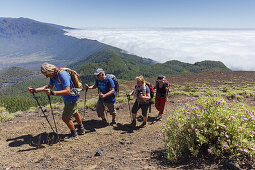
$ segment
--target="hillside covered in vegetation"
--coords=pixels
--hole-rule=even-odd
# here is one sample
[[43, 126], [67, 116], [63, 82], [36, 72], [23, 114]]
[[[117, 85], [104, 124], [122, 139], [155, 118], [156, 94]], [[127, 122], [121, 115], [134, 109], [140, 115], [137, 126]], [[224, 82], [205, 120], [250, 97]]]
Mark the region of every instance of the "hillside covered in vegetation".
[[155, 61], [137, 56], [119, 52], [111, 50], [103, 50], [90, 56], [86, 59], [70, 65], [70, 67], [76, 70], [81, 75], [81, 79], [85, 82], [90, 82], [88, 83], [94, 82], [95, 78], [93, 74], [97, 68], [103, 68], [106, 73], [110, 73], [116, 75], [117, 79], [128, 80], [134, 80], [137, 75], [142, 75], [148, 78], [155, 77], [160, 74], [167, 75], [186, 74], [204, 72], [217, 72], [232, 71], [221, 62], [219, 61], [206, 61], [198, 62], [194, 64], [185, 63], [175, 60], [170, 61], [163, 63], [156, 63]]
[[62, 29], [70, 29], [70, 28], [62, 26], [40, 22], [31, 19], [25, 18], [0, 18], [0, 37], [1, 41], [0, 46], [0, 70], [5, 69], [11, 66], [17, 65], [21, 66], [25, 66], [28, 68], [34, 68], [39, 65], [46, 61], [50, 61], [55, 64], [62, 65], [72, 57], [72, 61], [75, 61], [85, 58], [90, 55], [103, 49], [114, 48], [108, 45], [99, 42], [94, 40], [84, 39], [80, 39], [72, 37], [65, 35], [65, 31]]

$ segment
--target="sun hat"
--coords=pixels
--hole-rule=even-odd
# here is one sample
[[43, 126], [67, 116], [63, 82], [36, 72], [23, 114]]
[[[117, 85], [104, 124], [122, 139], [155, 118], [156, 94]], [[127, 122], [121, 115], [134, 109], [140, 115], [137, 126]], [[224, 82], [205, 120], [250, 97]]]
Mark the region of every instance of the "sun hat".
[[163, 75], [159, 75], [157, 79], [157, 81], [163, 81], [164, 80], [164, 76]]

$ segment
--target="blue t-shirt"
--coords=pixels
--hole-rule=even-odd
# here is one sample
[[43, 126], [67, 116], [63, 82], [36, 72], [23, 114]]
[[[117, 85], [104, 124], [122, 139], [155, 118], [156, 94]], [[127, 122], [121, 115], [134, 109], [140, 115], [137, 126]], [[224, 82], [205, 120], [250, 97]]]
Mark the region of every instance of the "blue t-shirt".
[[[68, 72], [66, 71], [61, 71], [60, 78], [62, 82], [63, 83], [59, 82], [58, 77], [59, 71], [58, 71], [55, 77], [50, 79], [49, 85], [54, 85], [57, 89], [59, 91], [64, 90], [64, 87], [73, 86], [73, 84], [71, 80], [71, 78]], [[73, 101], [77, 100], [79, 97], [80, 96], [76, 96], [64, 95], [63, 97], [62, 95], [64, 103], [65, 102], [72, 101]]]
[[[99, 90], [99, 92], [105, 94], [109, 92], [110, 90], [110, 88], [114, 88], [115, 86], [115, 85], [112, 79], [110, 77], [109, 79], [107, 75], [106, 78], [102, 81], [101, 81], [97, 79], [96, 80], [95, 84]], [[104, 102], [107, 103], [114, 103], [116, 100], [115, 91], [114, 94], [111, 95], [103, 99]], [[103, 100], [100, 98], [99, 96], [99, 100]], [[107, 81], [109, 81], [108, 85], [107, 82]]]

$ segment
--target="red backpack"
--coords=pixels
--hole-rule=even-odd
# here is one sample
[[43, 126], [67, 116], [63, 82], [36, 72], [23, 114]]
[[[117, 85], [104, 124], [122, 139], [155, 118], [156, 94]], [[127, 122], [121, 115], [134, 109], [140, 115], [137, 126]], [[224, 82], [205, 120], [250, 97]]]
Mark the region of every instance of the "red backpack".
[[150, 92], [151, 100], [154, 96], [154, 91], [152, 86], [151, 83], [147, 82], [146, 81], [146, 85], [150, 88]]

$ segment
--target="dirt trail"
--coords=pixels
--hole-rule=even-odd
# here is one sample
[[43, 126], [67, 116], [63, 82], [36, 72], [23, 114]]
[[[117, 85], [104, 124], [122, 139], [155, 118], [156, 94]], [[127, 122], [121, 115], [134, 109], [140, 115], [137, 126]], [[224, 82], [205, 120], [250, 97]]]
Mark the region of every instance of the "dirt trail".
[[[53, 140], [56, 137], [51, 133], [50, 128], [44, 117], [37, 116], [42, 115], [39, 111], [33, 114], [25, 113], [23, 117], [18, 117], [9, 122], [2, 122], [0, 127], [3, 127], [0, 132], [0, 154], [1, 158], [0, 165], [3, 168], [25, 168], [32, 169], [36, 168], [59, 169], [132, 169], [153, 169], [166, 168], [158, 165], [156, 160], [152, 159], [152, 151], [163, 150], [163, 143], [161, 139], [157, 134], [163, 126], [168, 115], [163, 116], [165, 120], [152, 124], [158, 114], [152, 105], [152, 113], [150, 113], [149, 121], [147, 127], [143, 128], [137, 128], [133, 129], [126, 124], [130, 124], [130, 116], [127, 104], [123, 104], [117, 112], [117, 126], [102, 126], [100, 120], [96, 115], [96, 112], [89, 109], [86, 114], [86, 119], [83, 123], [87, 133], [78, 137], [78, 139], [66, 142], [63, 141], [59, 143]], [[60, 115], [57, 115], [57, 124], [60, 136], [62, 138], [69, 133], [68, 129], [61, 119]], [[169, 102], [167, 108], [169, 113], [175, 108], [174, 103]], [[101, 147], [105, 150], [101, 156], [95, 156], [95, 154]], [[140, 125], [142, 120], [140, 116], [137, 124]], [[53, 145], [46, 139], [52, 139]], [[138, 117], [142, 114], [139, 112]], [[110, 114], [108, 118], [110, 121]]]
[[[211, 161], [191, 160], [177, 165], [171, 164], [167, 162], [163, 153], [164, 147], [163, 139], [156, 134], [162, 129], [168, 117], [180, 103], [176, 101], [186, 101], [184, 96], [174, 96], [167, 102], [166, 109], [167, 111], [162, 120], [153, 124], [157, 113], [153, 104], [152, 109], [152, 113], [149, 114], [149, 121], [147, 127], [133, 129], [126, 125], [130, 123], [130, 116], [127, 104], [122, 104], [119, 110], [117, 110], [117, 127], [108, 126], [106, 127], [101, 125], [100, 120], [97, 116], [95, 111], [88, 109], [86, 115], [86, 119], [83, 123], [86, 130], [86, 134], [78, 137], [78, 139], [66, 142], [57, 142], [55, 136], [51, 133], [50, 128], [44, 117], [37, 115], [42, 115], [39, 110], [35, 113], [26, 113], [21, 117], [17, 117], [13, 120], [8, 122], [2, 122], [0, 132], [0, 169], [66, 169], [157, 169], [217, 169], [221, 166]], [[70, 132], [61, 119], [61, 115], [57, 114], [57, 125], [61, 139]], [[102, 156], [95, 156], [96, 152], [101, 148], [105, 148]], [[185, 76], [176, 76], [169, 80], [176, 82]], [[195, 80], [193, 75], [182, 81], [190, 82], [190, 78]], [[142, 120], [138, 119], [138, 125], [140, 125]], [[140, 110], [137, 117], [142, 115]], [[111, 120], [109, 114], [107, 119]], [[204, 74], [205, 79], [208, 75]], [[62, 108], [59, 111], [61, 114]]]

